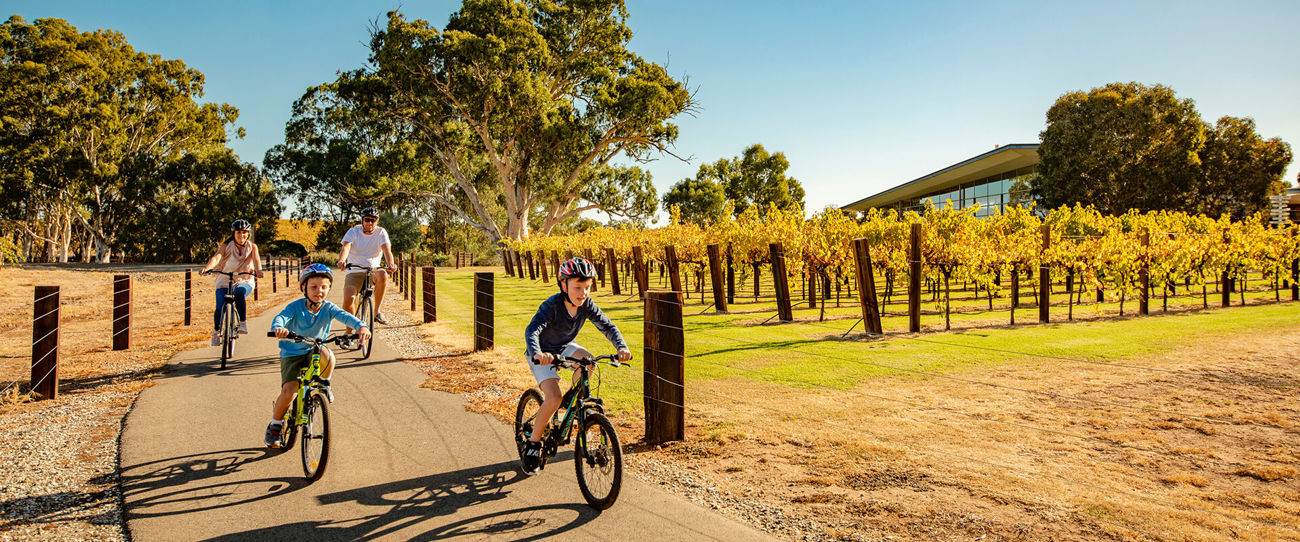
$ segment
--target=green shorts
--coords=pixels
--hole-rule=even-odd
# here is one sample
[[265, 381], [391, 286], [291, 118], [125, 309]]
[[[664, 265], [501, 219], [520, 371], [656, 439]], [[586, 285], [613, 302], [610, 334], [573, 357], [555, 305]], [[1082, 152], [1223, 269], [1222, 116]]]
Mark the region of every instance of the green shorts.
[[282, 384], [286, 382], [297, 381], [300, 371], [309, 367], [312, 354], [310, 351], [308, 353], [300, 355], [280, 358], [280, 368], [282, 379]]

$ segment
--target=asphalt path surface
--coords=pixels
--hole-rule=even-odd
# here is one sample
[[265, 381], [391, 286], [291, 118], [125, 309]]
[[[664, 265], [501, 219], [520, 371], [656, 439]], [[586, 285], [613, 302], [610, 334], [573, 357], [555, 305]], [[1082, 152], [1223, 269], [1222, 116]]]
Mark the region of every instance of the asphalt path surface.
[[586, 505], [576, 483], [570, 447], [563, 448], [542, 473], [528, 477], [520, 471], [511, 428], [492, 417], [465, 411], [461, 397], [418, 387], [427, 377], [417, 368], [400, 360], [384, 341], [380, 325], [371, 358], [363, 361], [358, 351], [337, 352], [340, 362], [333, 379], [334, 402], [331, 406], [332, 454], [322, 479], [309, 484], [302, 475], [300, 442], [284, 453], [267, 449], [261, 441], [279, 385], [278, 342], [265, 336], [276, 310], [249, 321], [250, 332], [235, 343], [235, 358], [221, 371], [217, 346], [178, 353], [165, 373], [139, 397], [121, 432], [121, 481], [130, 537], [136, 540], [456, 540], [574, 538], [593, 540], [762, 540], [769, 535], [626, 475], [615, 506], [600, 513]]

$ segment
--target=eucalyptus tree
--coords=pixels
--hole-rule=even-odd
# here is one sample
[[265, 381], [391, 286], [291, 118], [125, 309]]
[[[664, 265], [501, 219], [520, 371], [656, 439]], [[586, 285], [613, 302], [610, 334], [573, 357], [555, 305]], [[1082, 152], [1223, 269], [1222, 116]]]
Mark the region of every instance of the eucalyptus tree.
[[770, 153], [759, 143], [746, 147], [740, 156], [720, 159], [712, 163], [701, 164], [695, 177], [678, 181], [665, 198], [665, 206], [680, 205], [684, 219], [697, 221], [718, 218], [727, 199], [733, 203], [734, 216], [738, 216], [753, 205], [765, 210], [770, 204], [782, 209], [804, 206], [805, 191], [799, 181], [785, 175], [790, 163], [782, 152]]
[[1276, 137], [1266, 140], [1256, 133], [1254, 119], [1225, 116], [1217, 121], [1214, 127], [1207, 130], [1207, 142], [1201, 153], [1202, 177], [1196, 187], [1194, 210], [1214, 217], [1225, 213], [1239, 220], [1267, 207], [1267, 196], [1285, 192], [1282, 178], [1292, 158], [1290, 145]]
[[670, 151], [679, 131], [670, 119], [693, 110], [692, 96], [683, 82], [670, 77], [664, 67], [645, 61], [627, 48], [631, 35], [623, 0], [598, 0], [576, 3], [541, 0], [467, 0], [441, 30], [422, 20], [408, 21], [400, 12], [389, 12], [385, 26], [373, 29], [369, 67], [341, 74], [334, 89], [371, 116], [401, 124], [436, 163], [429, 178], [441, 184], [427, 195], [493, 240], [527, 238], [531, 215], [540, 212], [543, 231], [592, 205], [617, 216], [641, 213], [656, 199], [646, 191], [647, 176], [605, 169], [617, 155], [643, 162]]

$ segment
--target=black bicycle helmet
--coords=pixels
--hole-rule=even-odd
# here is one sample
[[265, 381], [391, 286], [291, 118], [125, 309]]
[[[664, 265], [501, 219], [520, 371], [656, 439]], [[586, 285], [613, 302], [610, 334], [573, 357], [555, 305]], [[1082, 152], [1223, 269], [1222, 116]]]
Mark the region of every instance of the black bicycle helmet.
[[372, 207], [368, 207], [363, 209], [361, 213], [363, 219], [366, 218], [379, 218], [378, 210]]
[[251, 231], [252, 227], [250, 223], [246, 220], [242, 219], [235, 219], [231, 224], [231, 231]]

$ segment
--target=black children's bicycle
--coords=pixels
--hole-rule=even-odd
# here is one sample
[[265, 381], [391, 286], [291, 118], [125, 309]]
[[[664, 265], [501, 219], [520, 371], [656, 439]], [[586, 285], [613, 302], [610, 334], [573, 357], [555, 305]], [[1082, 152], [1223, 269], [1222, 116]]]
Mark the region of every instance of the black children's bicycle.
[[222, 314], [220, 318], [220, 328], [221, 348], [220, 369], [226, 369], [228, 359], [233, 356], [233, 344], [238, 334], [238, 313], [235, 306], [236, 298], [234, 293], [236, 276], [243, 275], [253, 276], [253, 273], [247, 272], [236, 273], [213, 270], [208, 270], [205, 274], [218, 274], [227, 276], [230, 281], [223, 301]]
[[[571, 369], [579, 373], [579, 379], [564, 395], [559, 408], [547, 425], [539, 463], [542, 468], [557, 452], [559, 447], [568, 444], [573, 436], [575, 467], [579, 488], [588, 504], [601, 511], [613, 505], [620, 491], [623, 471], [622, 450], [617, 434], [612, 424], [604, 414], [603, 401], [591, 394], [590, 378], [600, 362], [615, 367], [627, 366], [617, 361], [617, 355], [603, 355], [589, 359], [558, 356], [554, 364], [559, 367]], [[515, 420], [515, 436], [519, 455], [522, 463], [526, 443], [532, 434], [533, 424], [543, 401], [542, 393], [534, 388], [525, 391], [519, 400]], [[577, 427], [576, 438], [572, 433]]]
[[368, 359], [376, 332], [374, 325], [375, 312], [373, 302], [373, 294], [374, 290], [371, 278], [376, 268], [361, 266], [348, 263], [345, 268], [362, 270], [367, 273], [361, 288], [358, 293], [354, 311], [354, 315], [360, 320], [372, 331], [369, 339], [361, 342], [360, 347], [362, 354], [361, 359]]
[[[328, 406], [333, 400], [332, 394], [320, 377], [322, 351], [329, 342], [339, 345], [348, 340], [355, 340], [359, 335], [341, 335], [324, 339], [308, 338], [291, 332], [283, 339], [313, 344], [313, 349], [308, 366], [303, 368], [297, 377], [298, 391], [285, 417], [285, 424], [276, 447], [286, 452], [293, 447], [296, 434], [302, 428], [302, 464], [305, 476], [311, 481], [318, 480], [324, 473], [330, 454], [329, 417]], [[268, 337], [275, 337], [275, 332], [267, 332]]]

